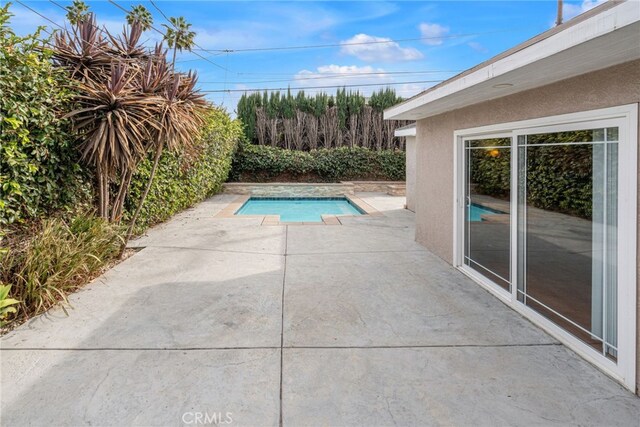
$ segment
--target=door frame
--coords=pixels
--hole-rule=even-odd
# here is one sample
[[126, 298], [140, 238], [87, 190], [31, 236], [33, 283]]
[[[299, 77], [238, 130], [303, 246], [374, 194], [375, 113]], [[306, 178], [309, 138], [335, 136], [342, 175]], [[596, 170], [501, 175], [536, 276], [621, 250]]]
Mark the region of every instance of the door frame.
[[[459, 135], [459, 141], [456, 147], [458, 151], [454, 158], [454, 168], [455, 170], [459, 161], [461, 165], [460, 175], [456, 181], [454, 188], [457, 193], [461, 197], [454, 197], [454, 230], [459, 228], [460, 232], [455, 236], [454, 249], [454, 265], [466, 274], [485, 287], [490, 288], [494, 294], [505, 301], [509, 301], [510, 297], [510, 292], [506, 290], [474, 269], [465, 264], [465, 231], [466, 225], [465, 221], [466, 199], [465, 195], [467, 185], [464, 165], [467, 151], [465, 142], [470, 140], [481, 139], [507, 138], [512, 139], [512, 132], [490, 132], [467, 134], [463, 134]], [[513, 260], [511, 259], [509, 280], [512, 291], [513, 289]], [[514, 218], [514, 206], [512, 198], [510, 205], [510, 224], [513, 224]], [[510, 148], [511, 164], [513, 168], [513, 139]], [[513, 182], [511, 182], [511, 197], [513, 194]], [[510, 237], [511, 247], [513, 244], [513, 234]]]
[[[493, 294], [503, 302], [573, 350], [585, 359], [619, 381], [635, 393], [636, 381], [637, 264], [638, 174], [638, 103], [621, 106], [457, 130], [454, 132], [453, 205], [454, 218], [453, 237], [453, 261], [456, 268]], [[618, 359], [616, 363], [606, 357], [539, 313], [519, 302], [517, 298], [518, 258], [517, 222], [518, 160], [518, 135], [534, 132], [544, 132], [582, 128], [593, 125], [597, 127], [614, 126], [619, 127], [618, 166], [618, 283], [617, 295]], [[465, 141], [471, 139], [484, 139], [493, 137], [511, 137], [511, 201], [510, 205], [511, 245], [511, 293], [505, 290], [481, 274], [465, 265], [464, 261], [465, 227]]]

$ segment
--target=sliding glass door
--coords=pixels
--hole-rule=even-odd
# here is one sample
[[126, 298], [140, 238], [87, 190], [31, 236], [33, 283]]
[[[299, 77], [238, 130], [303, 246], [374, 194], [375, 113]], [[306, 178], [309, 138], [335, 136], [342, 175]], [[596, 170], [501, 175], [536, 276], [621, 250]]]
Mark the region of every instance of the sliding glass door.
[[618, 127], [542, 133], [528, 133], [518, 136], [518, 280], [517, 297], [519, 301], [541, 314], [612, 359], [616, 359], [617, 329], [617, 228]]
[[512, 123], [510, 128], [491, 126], [457, 133], [455, 265], [515, 309], [542, 326], [591, 361], [621, 376], [631, 388], [635, 383], [636, 313], [637, 159], [637, 106], [629, 106]]
[[511, 137], [494, 137], [489, 138], [465, 140], [465, 235], [464, 264], [486, 277], [506, 291], [510, 291], [511, 276], [510, 267], [511, 262], [510, 249], [510, 203], [511, 187], [510, 183], [511, 159]]

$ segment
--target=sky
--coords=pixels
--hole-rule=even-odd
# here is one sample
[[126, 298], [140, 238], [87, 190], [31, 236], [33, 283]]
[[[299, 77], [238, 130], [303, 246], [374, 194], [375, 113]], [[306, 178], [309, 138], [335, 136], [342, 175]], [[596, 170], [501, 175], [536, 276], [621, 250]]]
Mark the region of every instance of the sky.
[[[165, 16], [184, 16], [196, 33], [194, 51], [178, 53], [176, 68], [198, 71], [200, 87], [211, 101], [234, 113], [238, 99], [246, 90], [281, 88], [305, 88], [306, 93], [324, 92], [335, 93], [335, 86], [346, 86], [365, 95], [388, 84], [406, 99], [552, 27], [556, 16], [557, 0], [529, 1], [340, 1], [326, 2], [304, 1], [154, 1], [155, 5], [147, 1], [85, 1], [97, 16], [99, 24], [116, 33], [122, 30], [125, 14], [118, 6], [127, 9], [142, 3], [153, 15], [155, 28], [164, 32]], [[13, 2], [11, 26], [19, 34], [31, 33], [40, 25], [55, 28], [52, 23], [20, 4]], [[20, 1], [60, 26], [65, 26], [64, 9], [71, 1]], [[564, 0], [565, 21], [597, 5], [601, 0]], [[150, 46], [163, 39], [160, 33], [149, 29], [143, 38]]]

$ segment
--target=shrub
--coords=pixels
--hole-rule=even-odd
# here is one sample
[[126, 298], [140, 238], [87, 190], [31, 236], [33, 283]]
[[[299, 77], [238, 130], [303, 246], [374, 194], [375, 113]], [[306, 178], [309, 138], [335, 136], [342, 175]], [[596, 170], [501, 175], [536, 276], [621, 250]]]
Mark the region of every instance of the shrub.
[[0, 266], [0, 282], [11, 285], [11, 296], [20, 301], [17, 315], [34, 315], [44, 311], [59, 301], [66, 301], [67, 294], [92, 279], [104, 266], [118, 255], [121, 239], [120, 228], [90, 214], [77, 214], [69, 221], [59, 218], [46, 219], [23, 235], [15, 236], [9, 250], [5, 255]]
[[[238, 121], [230, 119], [227, 113], [220, 109], [214, 109], [208, 114], [207, 123], [197, 144], [196, 155], [186, 156], [181, 153], [165, 152], [161, 157], [157, 173], [137, 222], [136, 233], [140, 233], [150, 226], [166, 220], [176, 213], [197, 203], [218, 192], [227, 178], [231, 165], [232, 157], [238, 142], [242, 136], [242, 127]], [[125, 219], [128, 219], [135, 209], [148, 180], [153, 160], [148, 158], [139, 165], [133, 177], [125, 208]]]
[[78, 164], [68, 121], [60, 119], [69, 105], [70, 92], [64, 85], [65, 75], [63, 71], [52, 66], [51, 59], [52, 53], [46, 46], [48, 41], [40, 39], [40, 32], [22, 37], [16, 35], [7, 25], [10, 15], [7, 4], [0, 12], [0, 113], [0, 223], [5, 225], [36, 217], [50, 210], [68, 209], [82, 201], [90, 201], [90, 187], [87, 183], [86, 175]]
[[375, 151], [360, 147], [311, 150], [307, 152], [245, 143], [241, 145], [234, 158], [230, 180], [235, 181], [260, 182], [275, 181], [336, 182], [347, 180], [384, 180], [401, 181], [405, 179], [405, 152], [397, 150], [387, 150]]
[[[590, 220], [592, 219], [593, 176], [591, 147], [585, 145], [579, 146], [541, 146], [527, 155], [527, 203], [531, 206], [575, 216]], [[490, 156], [486, 150], [472, 150], [471, 178], [478, 193], [508, 200], [511, 175], [511, 157], [507, 155]], [[549, 134], [529, 135], [529, 140], [539, 143], [581, 141], [590, 141], [593, 133], [584, 131]]]

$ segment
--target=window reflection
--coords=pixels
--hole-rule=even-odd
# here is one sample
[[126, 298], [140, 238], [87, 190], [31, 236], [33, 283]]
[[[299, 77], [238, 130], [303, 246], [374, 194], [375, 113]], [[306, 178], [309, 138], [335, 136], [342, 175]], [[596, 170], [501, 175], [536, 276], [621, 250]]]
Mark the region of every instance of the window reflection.
[[510, 291], [510, 186], [511, 138], [494, 138], [492, 139], [472, 140], [466, 142], [466, 162], [467, 170], [465, 230], [466, 235], [465, 264], [487, 277], [505, 289]]
[[617, 142], [609, 139], [617, 136], [617, 129], [597, 129], [523, 136], [519, 141], [519, 271], [518, 290], [519, 300], [609, 356], [615, 359], [616, 332], [616, 284], [617, 182]]

